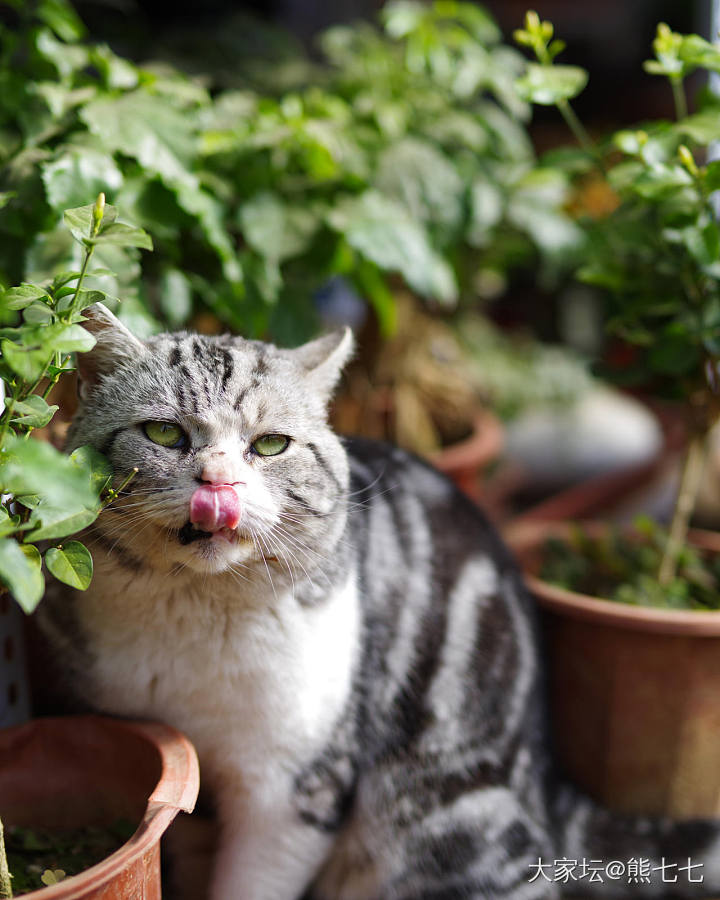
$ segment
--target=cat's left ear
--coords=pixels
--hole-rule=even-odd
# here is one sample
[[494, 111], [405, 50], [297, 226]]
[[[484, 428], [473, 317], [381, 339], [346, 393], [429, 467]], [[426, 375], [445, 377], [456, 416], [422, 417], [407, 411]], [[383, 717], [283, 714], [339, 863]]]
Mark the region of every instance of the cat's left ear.
[[313, 389], [323, 396], [325, 400], [329, 400], [339, 380], [343, 368], [352, 355], [355, 344], [352, 330], [347, 327], [330, 333], [303, 345], [292, 352], [296, 360], [306, 372], [307, 379]]
[[96, 337], [96, 344], [89, 352], [77, 354], [77, 366], [79, 379], [78, 390], [80, 398], [84, 399], [89, 391], [103, 375], [111, 373], [119, 363], [131, 359], [138, 359], [144, 352], [146, 346], [138, 339], [101, 303], [97, 303], [83, 311], [86, 320], [82, 326]]

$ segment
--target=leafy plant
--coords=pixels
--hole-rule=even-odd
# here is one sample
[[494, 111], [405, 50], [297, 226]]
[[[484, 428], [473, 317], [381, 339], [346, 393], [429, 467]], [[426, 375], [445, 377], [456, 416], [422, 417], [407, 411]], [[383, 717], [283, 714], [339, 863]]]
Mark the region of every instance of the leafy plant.
[[524, 124], [529, 109], [512, 87], [523, 63], [519, 53], [501, 42], [499, 29], [485, 11], [475, 5], [442, 0], [432, 5], [398, 1], [384, 7], [381, 27], [332, 28], [322, 39], [324, 62], [306, 68], [308, 84], [283, 94], [251, 87], [214, 93], [166, 65], [136, 65], [87, 40], [82, 24], [65, 0], [47, 3], [10, 1], [18, 22], [0, 26], [0, 204], [0, 284], [44, 280], [61, 268], [78, 268], [77, 252], [61, 226], [61, 211], [101, 191], [155, 237], [155, 254], [142, 260], [134, 248], [103, 247], [97, 254], [104, 266], [119, 273], [104, 284], [109, 298], [123, 296], [121, 315], [138, 334], [165, 323], [175, 328], [203, 310], [243, 333], [296, 343], [318, 327], [313, 294], [334, 275], [343, 275], [371, 302], [386, 333], [394, 324], [393, 290], [398, 276], [430, 304], [448, 307], [477, 292], [479, 271], [500, 272], [540, 254], [549, 273], [577, 246], [582, 234], [564, 210], [569, 178], [556, 170], [537, 167]]
[[578, 277], [603, 289], [607, 304], [607, 329], [635, 347], [635, 365], [624, 373], [684, 398], [690, 410], [690, 443], [674, 514], [656, 576], [666, 589], [675, 578], [707, 451], [707, 434], [720, 413], [718, 402], [720, 351], [720, 236], [712, 196], [720, 186], [720, 163], [712, 159], [709, 146], [720, 138], [720, 100], [707, 90], [699, 94], [697, 111], [688, 116], [684, 82], [693, 71], [720, 72], [720, 50], [697, 35], [680, 35], [660, 23], [653, 45], [656, 58], [644, 64], [647, 72], [669, 78], [678, 120], [644, 123], [641, 128], [619, 130], [606, 143], [594, 144], [575, 115], [569, 101], [582, 90], [588, 78], [583, 70], [554, 63], [563, 45], [553, 38], [553, 26], [530, 11], [515, 40], [533, 50], [536, 58], [516, 85], [524, 98], [537, 104], [556, 105], [581, 143], [578, 153], [553, 156], [554, 164], [565, 170], [569, 159], [574, 171], [584, 176], [591, 171], [606, 184], [615, 199], [608, 214], [583, 222], [588, 235]]
[[111, 485], [112, 472], [105, 458], [89, 447], [79, 448], [68, 457], [46, 442], [29, 439], [33, 431], [49, 424], [58, 407], [47, 403], [51, 390], [60, 379], [73, 369], [73, 354], [90, 350], [96, 339], [82, 327], [84, 309], [106, 298], [103, 290], [86, 288], [88, 278], [113, 277], [101, 269], [90, 269], [90, 260], [105, 247], [153, 248], [149, 236], [142, 229], [116, 222], [117, 209], [106, 205], [103, 193], [94, 205], [65, 210], [63, 222], [84, 253], [80, 269], [60, 272], [46, 282], [24, 284], [5, 290], [0, 299], [3, 318], [19, 317], [19, 323], [0, 329], [0, 377], [4, 385], [4, 404], [0, 419], [0, 579], [25, 611], [32, 612], [45, 592], [42, 562], [57, 579], [77, 589], [86, 590], [92, 577], [92, 559], [86, 547], [79, 541], [65, 539], [91, 524], [103, 508], [115, 498], [127, 482], [114, 489]]
[[670, 580], [661, 585], [657, 577], [669, 534], [655, 522], [644, 517], [636, 520], [631, 533], [614, 526], [601, 536], [592, 535], [579, 525], [572, 530], [568, 540], [550, 539], [544, 547], [541, 578], [567, 589], [631, 605], [669, 609], [720, 610], [720, 558], [715, 554], [706, 554], [691, 545], [685, 545], [678, 551], [675, 572]]

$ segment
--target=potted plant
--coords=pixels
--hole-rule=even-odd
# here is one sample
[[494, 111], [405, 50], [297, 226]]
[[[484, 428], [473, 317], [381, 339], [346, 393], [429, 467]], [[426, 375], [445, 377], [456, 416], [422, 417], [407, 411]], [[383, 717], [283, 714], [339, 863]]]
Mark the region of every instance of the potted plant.
[[[81, 250], [76, 267], [41, 283], [24, 283], [5, 291], [0, 298], [0, 310], [6, 326], [0, 329], [0, 377], [4, 386], [4, 402], [0, 418], [0, 594], [12, 597], [27, 614], [33, 612], [45, 590], [43, 567], [55, 578], [80, 590], [87, 589], [93, 575], [90, 551], [72, 536], [92, 522], [126, 485], [112, 485], [112, 473], [104, 457], [83, 447], [67, 457], [47, 442], [34, 440], [31, 433], [48, 425], [58, 408], [47, 401], [53, 387], [73, 370], [73, 354], [90, 350], [95, 340], [81, 325], [84, 309], [106, 296], [103, 292], [86, 288], [86, 278], [103, 278], [103, 271], [91, 268], [91, 259], [105, 247], [153, 247], [144, 230], [116, 222], [117, 211], [100, 194], [95, 204], [64, 211], [64, 222]], [[69, 717], [61, 719], [40, 719], [0, 731], [0, 813], [6, 826], [63, 827], [109, 825], [121, 815], [132, 818], [134, 835], [102, 865], [57, 885], [65, 871], [56, 867], [38, 871], [34, 882], [43, 896], [75, 898], [159, 896], [159, 837], [179, 809], [191, 810], [198, 788], [197, 762], [189, 742], [172, 729], [160, 725], [123, 723], [97, 717]], [[12, 887], [0, 852], [0, 896], [12, 896]]]
[[[15, 883], [23, 879], [25, 891], [9, 891], [0, 877], [0, 897], [24, 896], [46, 900], [139, 900], [160, 897], [160, 838], [179, 812], [192, 812], [199, 788], [199, 770], [195, 751], [189, 741], [175, 729], [156, 723], [126, 721], [97, 716], [75, 716], [58, 718], [43, 718], [0, 731], [0, 804], [6, 832], [5, 844], [16, 829], [14, 861]], [[69, 868], [87, 864], [86, 854], [107, 853], [111, 853], [80, 873]], [[115, 849], [107, 845], [106, 833], [115, 839]]]
[[[695, 35], [677, 35], [661, 23], [654, 43], [655, 59], [645, 64], [648, 73], [668, 76], [676, 103], [678, 121], [645, 123], [641, 129], [618, 131], [605, 146], [592, 143], [569, 104], [588, 79], [583, 69], [553, 64], [564, 44], [553, 39], [553, 27], [530, 12], [515, 39], [533, 50], [537, 59], [518, 83], [522, 95], [537, 103], [556, 104], [581, 143], [571, 162], [581, 178], [602, 178], [616, 199], [605, 216], [585, 223], [588, 236], [579, 278], [605, 289], [608, 328], [633, 347], [634, 355], [625, 373], [644, 377], [683, 401], [687, 413], [688, 447], [673, 515], [666, 535], [645, 523], [621, 541], [592, 529], [575, 543], [580, 555], [565, 554], [565, 569], [579, 576], [590, 567], [604, 598], [613, 593], [622, 603], [579, 595], [577, 591], [548, 587], [532, 574], [527, 580], [542, 606], [548, 610], [558, 751], [570, 774], [594, 795], [623, 810], [690, 816], [720, 813], [720, 786], [713, 781], [717, 754], [720, 629], [717, 576], [712, 555], [718, 544], [705, 537], [694, 551], [687, 531], [704, 464], [708, 432], [718, 417], [718, 362], [720, 354], [720, 236], [710, 195], [720, 186], [720, 165], [708, 155], [708, 145], [720, 137], [717, 98], [702, 92], [697, 111], [688, 116], [683, 81], [694, 70], [720, 71], [720, 50]], [[552, 532], [549, 525], [538, 522], [509, 528], [508, 537], [531, 572], [537, 574], [543, 552], [537, 545]], [[562, 533], [565, 548], [570, 543], [567, 525]]]

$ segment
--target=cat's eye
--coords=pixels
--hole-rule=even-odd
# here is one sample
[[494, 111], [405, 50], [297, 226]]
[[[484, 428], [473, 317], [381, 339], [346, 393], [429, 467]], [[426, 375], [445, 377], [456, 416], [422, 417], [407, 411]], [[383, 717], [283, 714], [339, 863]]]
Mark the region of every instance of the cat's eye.
[[278, 434], [267, 434], [258, 438], [253, 442], [252, 447], [253, 451], [261, 456], [274, 456], [278, 455], [286, 450], [290, 442], [289, 437]]
[[183, 447], [187, 442], [187, 436], [181, 427], [171, 422], [153, 421], [144, 422], [143, 429], [146, 435], [151, 441], [164, 447], [175, 448]]

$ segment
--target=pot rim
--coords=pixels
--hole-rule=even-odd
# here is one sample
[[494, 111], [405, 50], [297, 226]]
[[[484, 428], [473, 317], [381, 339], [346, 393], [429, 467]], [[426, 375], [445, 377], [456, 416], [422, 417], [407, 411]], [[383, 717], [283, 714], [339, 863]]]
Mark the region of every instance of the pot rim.
[[[524, 582], [541, 607], [557, 614], [584, 621], [631, 630], [681, 636], [720, 637], [720, 611], [669, 610], [627, 605], [569, 590], [549, 583], [523, 568]], [[513, 551], [520, 559], [548, 537], [561, 537], [568, 534], [573, 525], [579, 525], [593, 533], [606, 529], [608, 524], [599, 522], [580, 522], [576, 523], [528, 521], [509, 525], [504, 537]], [[689, 534], [691, 541], [699, 547], [720, 552], [720, 533], [693, 529]]]
[[461, 469], [483, 467], [498, 457], [502, 451], [504, 444], [504, 428], [499, 418], [487, 407], [479, 407], [473, 418], [473, 429], [469, 436], [432, 454], [429, 458], [433, 465], [445, 474]]
[[30, 729], [37, 721], [70, 724], [81, 719], [92, 726], [133, 734], [155, 747], [160, 756], [161, 774], [147, 802], [145, 813], [131, 838], [108, 857], [80, 873], [59, 883], [32, 891], [22, 897], [46, 900], [73, 900], [101, 887], [153, 848], [179, 812], [192, 813], [199, 790], [199, 767], [196, 751], [187, 737], [173, 727], [157, 722], [116, 719], [97, 715], [50, 717], [28, 722], [16, 729]]

